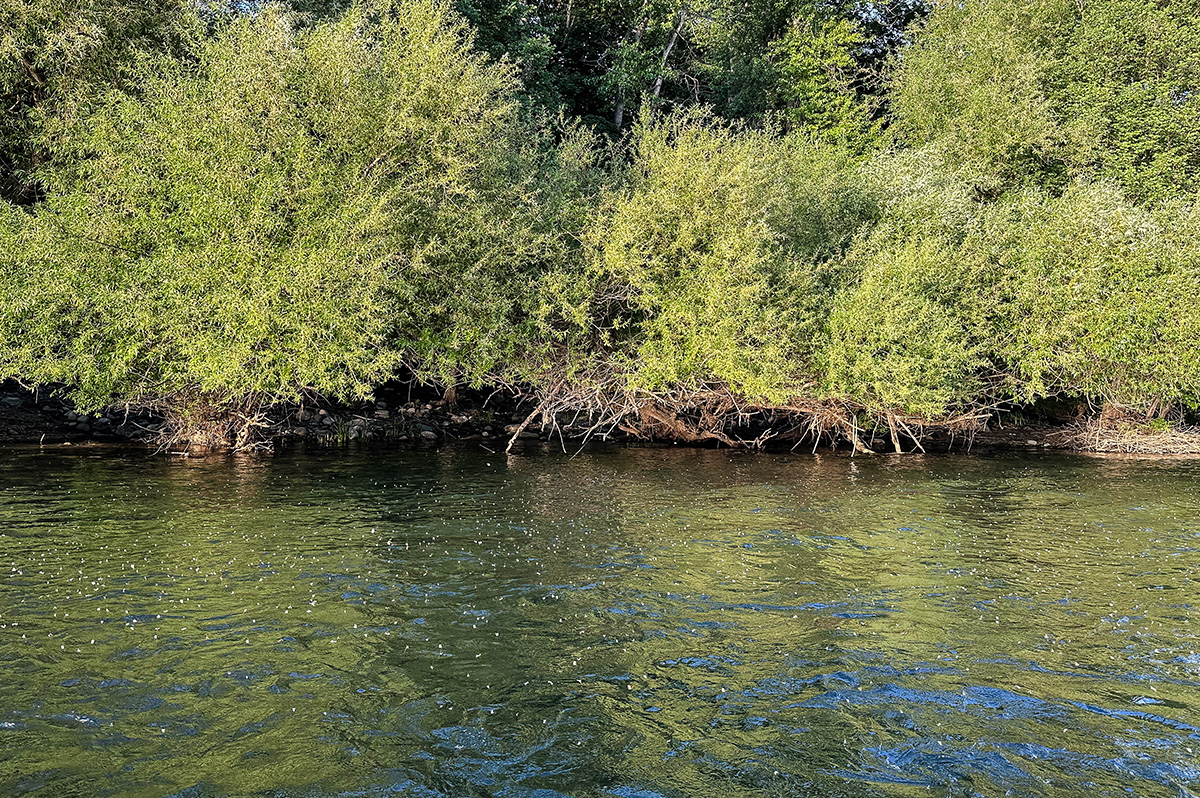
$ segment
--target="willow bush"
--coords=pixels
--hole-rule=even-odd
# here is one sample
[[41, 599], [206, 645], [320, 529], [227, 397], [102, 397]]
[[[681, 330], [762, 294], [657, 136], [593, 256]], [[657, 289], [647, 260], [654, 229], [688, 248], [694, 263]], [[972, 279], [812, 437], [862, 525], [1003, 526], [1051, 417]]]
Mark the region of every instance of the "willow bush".
[[193, 60], [150, 59], [137, 95], [113, 90], [48, 130], [58, 166], [42, 174], [51, 196], [35, 213], [5, 212], [3, 370], [33, 383], [69, 383], [78, 402], [93, 407], [117, 400], [228, 403], [293, 399], [305, 391], [344, 397], [363, 396], [409, 359], [419, 366], [457, 353], [489, 335], [478, 308], [505, 306], [512, 262], [541, 257], [547, 235], [532, 228], [537, 209], [512, 212], [521, 169], [537, 160], [515, 128], [512, 70], [471, 52], [468, 32], [445, 8], [411, 0], [358, 7], [333, 22], [300, 32], [277, 7], [236, 21], [201, 45]]
[[982, 193], [995, 197], [1012, 188], [1035, 187], [1061, 192], [1076, 179], [1098, 178], [1117, 183], [1134, 202], [1161, 201], [1197, 190], [1200, 163], [1200, 50], [1195, 45], [1200, 29], [1193, 3], [1171, 0], [1151, 4], [1132, 0], [1034, 0], [969, 0], [938, 5], [897, 64], [891, 90], [895, 138], [909, 145], [938, 144]]
[[858, 270], [858, 276], [834, 296], [827, 323], [827, 345], [822, 353], [826, 393], [848, 399], [879, 416], [894, 412], [935, 420], [967, 410], [986, 396], [981, 374], [986, 365], [962, 296], [966, 283], [962, 269], [957, 269], [953, 243], [935, 236], [881, 242], [877, 239], [847, 259], [847, 268]]
[[854, 162], [843, 152], [800, 135], [786, 136], [721, 124], [705, 113], [681, 113], [643, 122], [634, 133], [629, 165], [605, 194], [584, 235], [586, 249], [583, 270], [572, 282], [546, 282], [587, 343], [582, 346], [631, 388], [654, 392], [718, 384], [755, 399], [780, 402], [807, 390], [812, 380], [812, 353], [821, 328], [828, 275], [824, 267], [874, 211], [872, 200], [857, 185]]
[[107, 87], [118, 86], [135, 93], [139, 84], [137, 64], [145, 58], [166, 53], [181, 54], [203, 34], [202, 15], [188, 0], [36, 0], [3, 0], [0, 4], [0, 122], [0, 200], [26, 206], [38, 201], [43, 191], [33, 173], [50, 156], [38, 135], [45, 118], [71, 113], [73, 108]]
[[1076, 396], [1147, 408], [1179, 404], [1194, 408], [1200, 398], [1200, 356], [1195, 345], [1200, 326], [1200, 251], [1196, 247], [1200, 230], [1195, 205], [1179, 203], [1148, 210], [1133, 204], [1113, 185], [1075, 185], [1058, 198], [1031, 189], [987, 210], [977, 231], [964, 243], [963, 257], [996, 265], [994, 314], [986, 335], [996, 363], [1011, 378], [1013, 399], [1027, 401], [1045, 396]]
[[1003, 403], [1025, 404], [1046, 398], [1068, 398], [1157, 410], [1196, 407], [1200, 398], [1200, 359], [1194, 344], [1200, 325], [1200, 234], [1196, 204], [1182, 200], [1149, 208], [1133, 203], [1116, 184], [1077, 182], [1059, 193], [1029, 187], [993, 202], [971, 204], [962, 200], [970, 179], [938, 181], [925, 186], [895, 179], [896, 169], [882, 192], [883, 220], [857, 241], [838, 265], [846, 283], [835, 296], [828, 320], [829, 346], [824, 353], [826, 391], [852, 399], [878, 415], [895, 410], [934, 420], [962, 411]]
[[[0, 35], [0, 91], [17, 99], [18, 115], [0, 123], [0, 277], [0, 377], [68, 386], [79, 404], [154, 403], [186, 417], [253, 413], [266, 403], [312, 395], [359, 399], [402, 370], [434, 381], [524, 385], [547, 393], [568, 384], [657, 397], [716, 388], [764, 405], [827, 399], [883, 419], [898, 414], [935, 423], [982, 408], [1060, 397], [1133, 406], [1152, 412], [1200, 406], [1200, 224], [1195, 181], [1200, 169], [1200, 74], [1194, 13], [1177, 0], [1158, 3], [982, 0], [937, 4], [892, 66], [887, 96], [869, 104], [851, 85], [867, 34], [844, 24], [786, 26], [770, 51], [782, 116], [755, 111], [754, 124], [722, 121], [712, 109], [678, 107], [675, 93], [641, 105], [631, 131], [611, 139], [523, 99], [515, 65], [478, 54], [466, 23], [444, 5], [416, 0], [371, 0], [335, 16], [303, 17], [274, 5], [198, 15], [173, 4], [124, 16], [84, 9], [104, 35], [89, 45], [54, 7], [34, 4], [71, 35], [38, 39], [37, 14], [20, 16], [19, 35]], [[32, 46], [62, 47], [60, 81], [42, 86], [20, 66]]]

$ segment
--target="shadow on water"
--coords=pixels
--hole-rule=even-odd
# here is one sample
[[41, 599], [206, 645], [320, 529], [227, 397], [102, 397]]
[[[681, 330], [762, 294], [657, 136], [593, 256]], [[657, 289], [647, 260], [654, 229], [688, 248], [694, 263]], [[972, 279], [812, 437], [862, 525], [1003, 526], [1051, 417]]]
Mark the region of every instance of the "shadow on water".
[[0, 464], [0, 794], [62, 796], [618, 796], [1193, 796], [1200, 788], [1200, 657], [1192, 621], [1200, 597], [1200, 463], [1038, 455], [1024, 458], [791, 456], [646, 449], [513, 457], [449, 448], [428, 452], [320, 453], [200, 460], [11, 452]]

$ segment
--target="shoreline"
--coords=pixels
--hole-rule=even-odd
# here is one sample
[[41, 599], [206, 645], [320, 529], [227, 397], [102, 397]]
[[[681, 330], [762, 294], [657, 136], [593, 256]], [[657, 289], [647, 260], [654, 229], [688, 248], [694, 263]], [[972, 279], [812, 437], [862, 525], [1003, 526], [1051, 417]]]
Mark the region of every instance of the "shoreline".
[[[863, 456], [898, 453], [984, 453], [995, 450], [1119, 454], [1135, 456], [1200, 456], [1200, 428], [1160, 423], [1139, 424], [1102, 417], [1058, 423], [1004, 423], [1001, 415], [988, 420], [981, 429], [964, 432], [930, 427], [917, 437], [890, 438], [886, 426], [864, 431], [857, 442], [835, 432], [775, 437], [779, 419], [744, 420], [739, 436], [704, 439], [649, 433], [616, 421], [599, 430], [584, 413], [570, 418], [540, 416], [533, 396], [521, 395], [468, 396], [456, 401], [439, 398], [431, 387], [400, 396], [394, 391], [375, 401], [350, 404], [320, 402], [304, 405], [276, 405], [267, 410], [262, 450], [282, 449], [300, 445], [339, 447], [359, 443], [437, 446], [470, 441], [496, 453], [517, 444], [545, 444], [569, 450], [591, 442], [772, 451], [836, 451], [842, 448]], [[0, 394], [0, 446], [49, 446], [110, 445], [139, 448], [152, 453], [194, 456], [228, 451], [185, 445], [165, 437], [167, 421], [150, 410], [114, 406], [100, 413], [77, 413], [70, 402], [52, 395], [10, 387]]]

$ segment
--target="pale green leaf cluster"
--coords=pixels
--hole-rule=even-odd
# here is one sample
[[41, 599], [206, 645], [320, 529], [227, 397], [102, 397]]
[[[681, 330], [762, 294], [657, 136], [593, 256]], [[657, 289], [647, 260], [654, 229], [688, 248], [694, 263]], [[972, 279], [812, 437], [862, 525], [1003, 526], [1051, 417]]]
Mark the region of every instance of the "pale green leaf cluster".
[[517, 136], [511, 130], [511, 71], [470, 51], [468, 33], [440, 6], [400, 0], [389, 5], [357, 7], [335, 22], [299, 32], [278, 8], [236, 21], [200, 49], [194, 63], [161, 58], [149, 65], [137, 96], [115, 90], [49, 131], [61, 166], [44, 174], [53, 196], [31, 216], [8, 212], [6, 290], [22, 298], [19, 313], [4, 313], [4, 371], [30, 381], [73, 385], [85, 403], [179, 395], [294, 397], [303, 389], [344, 396], [363, 395], [428, 345], [453, 347], [465, 302], [481, 304], [497, 259], [508, 262], [509, 209], [489, 214], [488, 203], [506, 181]]
[[826, 17], [815, 13], [809, 16], [797, 16], [790, 23], [785, 34], [770, 46], [769, 59], [778, 77], [778, 92], [783, 105], [782, 115], [789, 121], [831, 141], [847, 144], [857, 149], [871, 143], [876, 134], [876, 128], [862, 99], [851, 89], [850, 82], [857, 68], [854, 52], [866, 42], [861, 30], [849, 20], [841, 17]]
[[843, 247], [874, 210], [873, 202], [855, 185], [853, 162], [843, 153], [800, 136], [786, 136], [720, 125], [704, 114], [679, 114], [641, 125], [635, 134], [631, 168], [617, 186], [608, 192], [584, 234], [587, 247], [584, 280], [575, 286], [576, 303], [565, 313], [593, 335], [602, 355], [637, 389], [655, 390], [723, 384], [748, 395], [784, 402], [811, 381], [811, 353], [820, 332], [826, 261]]
[[1046, 49], [1069, 14], [1069, 0], [1040, 0], [1031, 4], [1008, 0], [969, 0], [961, 3], [949, 2], [939, 5], [911, 47], [903, 52], [893, 88], [894, 133], [910, 144], [939, 143], [970, 181], [984, 191], [997, 191], [1023, 181], [1027, 172], [1054, 158], [1061, 141], [1052, 105], [1043, 88], [1043, 81], [1053, 62], [1053, 54]]
[[[1049, 397], [1085, 398], [1144, 408], [1168, 406], [1196, 407], [1200, 392], [1200, 354], [1194, 344], [1200, 331], [1200, 220], [1195, 202], [1178, 202], [1147, 209], [1132, 202], [1114, 185], [1075, 183], [1061, 193], [1029, 188], [974, 208], [962, 200], [967, 180], [958, 186], [897, 184], [885, 191], [884, 218], [841, 261], [848, 285], [837, 295], [830, 318], [829, 389], [879, 411], [893, 408], [929, 418], [991, 402], [1030, 402]], [[926, 224], [910, 215], [914, 208], [926, 214]]]
[[1194, 4], [1172, 0], [1152, 4], [1136, 0], [969, 0], [939, 4], [912, 46], [900, 54], [891, 92], [897, 138], [910, 145], [936, 144], [977, 189], [992, 197], [1013, 187], [1036, 186], [1061, 191], [1074, 179], [1099, 177], [1116, 182], [1136, 201], [1158, 201], [1196, 190], [1200, 156], [1200, 26]]
[[978, 341], [971, 336], [970, 321], [960, 294], [965, 276], [955, 265], [952, 245], [936, 235], [870, 242], [848, 256], [845, 266], [861, 271], [856, 279], [835, 295], [828, 321], [828, 344], [822, 355], [827, 391], [878, 412], [896, 411], [932, 419], [968, 408], [984, 394], [980, 376], [986, 364]]
[[964, 244], [965, 256], [993, 264], [996, 312], [986, 334], [997, 364], [1015, 379], [1020, 399], [1051, 395], [1089, 396], [1126, 405], [1149, 406], [1155, 399], [1195, 407], [1200, 396], [1200, 350], [1195, 346], [1200, 329], [1200, 217], [1194, 204], [1175, 204], [1150, 210], [1133, 205], [1115, 187], [1073, 185], [1060, 198], [1029, 190], [986, 212], [977, 231]]

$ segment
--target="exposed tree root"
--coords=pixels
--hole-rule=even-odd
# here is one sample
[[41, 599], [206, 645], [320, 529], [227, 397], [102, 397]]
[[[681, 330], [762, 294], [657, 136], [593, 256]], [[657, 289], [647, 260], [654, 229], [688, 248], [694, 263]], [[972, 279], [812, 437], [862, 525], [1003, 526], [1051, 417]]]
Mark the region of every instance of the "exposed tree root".
[[181, 454], [196, 454], [217, 451], [268, 451], [273, 448], [272, 433], [274, 426], [268, 416], [265, 403], [258, 397], [249, 397], [236, 402], [207, 396], [190, 396], [185, 398], [169, 397], [140, 405], [160, 414], [165, 422], [155, 441], [159, 451]]
[[[530, 388], [497, 382], [498, 389], [533, 407], [518, 424], [508, 426], [508, 452], [521, 437], [556, 437], [566, 451], [568, 439], [577, 443], [596, 438], [605, 440], [615, 436], [637, 440], [758, 449], [771, 445], [811, 446], [814, 451], [824, 443], [834, 448], [847, 443], [854, 453], [871, 454], [889, 449], [896, 452], [924, 452], [928, 436], [933, 433], [949, 434], [952, 442], [960, 435], [969, 443], [993, 415], [993, 409], [986, 408], [933, 420], [865, 406], [845, 399], [798, 399], [778, 404], [750, 400], [720, 384], [659, 392], [631, 389], [616, 377], [584, 383], [561, 379], [544, 388]], [[271, 397], [253, 396], [235, 400], [215, 395], [191, 394], [162, 397], [136, 403], [140, 409], [153, 411], [163, 422], [155, 434], [158, 451], [191, 454], [219, 451], [272, 450], [274, 437], [304, 421], [302, 406], [269, 404]], [[445, 392], [444, 402], [458, 398], [453, 388]]]
[[[543, 431], [564, 439], [606, 438], [617, 430], [636, 439], [696, 444], [713, 443], [734, 448], [761, 449], [770, 441], [793, 443], [793, 448], [809, 440], [815, 449], [823, 440], [834, 446], [847, 441], [855, 452], [874, 453], [872, 446], [881, 421], [885, 422], [894, 451], [903, 452], [902, 436], [910, 442], [913, 450], [924, 451], [922, 440], [931, 430], [969, 436], [983, 427], [992, 414], [988, 409], [934, 420], [894, 413], [871, 413], [864, 406], [845, 400], [796, 400], [779, 405], [750, 401], [720, 385], [658, 393], [635, 390], [612, 383], [582, 386], [560, 381], [551, 388], [533, 393], [535, 407], [511, 432], [509, 451], [521, 434], [535, 424]], [[867, 418], [876, 422], [868, 429], [862, 425]]]

